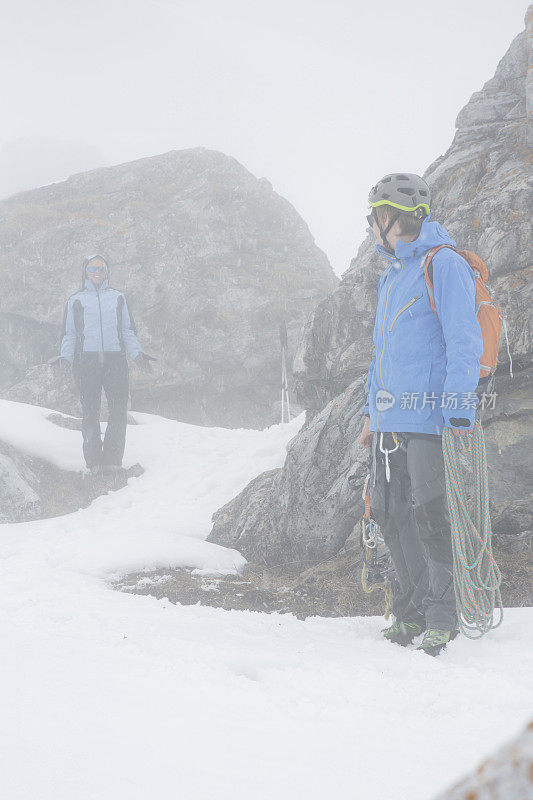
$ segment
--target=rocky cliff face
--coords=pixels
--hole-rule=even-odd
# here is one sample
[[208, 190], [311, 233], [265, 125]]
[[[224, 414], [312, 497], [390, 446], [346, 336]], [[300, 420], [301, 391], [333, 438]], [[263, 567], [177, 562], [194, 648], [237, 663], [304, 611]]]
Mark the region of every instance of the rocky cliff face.
[[[533, 310], [531, 306], [533, 234], [531, 223], [533, 192], [531, 181], [533, 158], [533, 78], [533, 9], [532, 5], [526, 18], [527, 30], [516, 37], [493, 77], [480, 92], [475, 93], [456, 118], [457, 131], [450, 149], [429, 167], [424, 176], [431, 188], [433, 197], [432, 217], [444, 225], [462, 248], [478, 252], [488, 265], [494, 294], [504, 310], [509, 330], [511, 349], [518, 370], [531, 363], [533, 347]], [[300, 401], [312, 414], [368, 369], [379, 276], [383, 269], [383, 260], [375, 253], [375, 238], [371, 235], [365, 240], [338, 288], [318, 305], [308, 321], [293, 365]], [[499, 359], [504, 363], [508, 360], [503, 341]]]
[[[516, 37], [493, 77], [457, 116], [457, 132], [449, 151], [428, 168], [425, 176], [433, 192], [433, 216], [446, 226], [462, 248], [477, 251], [489, 266], [492, 292], [504, 309], [514, 364], [514, 380], [509, 377], [509, 359], [502, 341], [495, 411], [484, 416], [491, 477], [493, 530], [516, 533], [532, 528], [533, 400], [532, 384], [533, 344], [533, 232], [532, 225], [531, 75], [533, 64], [533, 5], [526, 16], [527, 30]], [[260, 477], [242, 495], [216, 514], [211, 539], [239, 548], [247, 558], [274, 563], [288, 559], [325, 558], [338, 551], [360, 511], [361, 498], [348, 492], [347, 476], [354, 473], [360, 486], [367, 469], [367, 454], [356, 444], [362, 424], [365, 375], [369, 364], [378, 279], [383, 267], [370, 237], [365, 240], [338, 288], [322, 301], [308, 319], [293, 367], [300, 399], [307, 410], [307, 424], [291, 444], [283, 470]]]
[[13, 448], [0, 441], [0, 523], [26, 521], [40, 518], [42, 514], [42, 503], [39, 493], [39, 479], [33, 469], [31, 461]]
[[352, 491], [347, 479], [349, 474], [355, 475], [358, 484], [362, 484], [367, 471], [367, 455], [357, 443], [364, 402], [364, 380], [359, 378], [340, 398], [332, 400], [289, 444], [284, 469], [270, 471], [259, 476], [236, 498], [216, 512], [210, 540], [239, 550], [251, 562], [270, 566], [290, 562], [299, 562], [305, 566], [338, 552], [351, 532], [360, 509], [360, 492]]
[[5, 397], [35, 402], [75, 413], [75, 402], [66, 385], [53, 388], [54, 378], [43, 362], [56, 353], [64, 302], [80, 286], [80, 268], [86, 254], [105, 253], [111, 266], [111, 284], [126, 291], [133, 309], [144, 349], [158, 357], [154, 379], [132, 374], [132, 406], [196, 423], [259, 427], [278, 420], [279, 354], [279, 321], [286, 320], [291, 361], [303, 323], [310, 310], [338, 284], [325, 255], [317, 248], [307, 226], [291, 205], [274, 192], [267, 180], [255, 178], [234, 159], [203, 148], [176, 152], [74, 176], [66, 181], [18, 195], [0, 203], [0, 275], [4, 289], [0, 298], [0, 393]]

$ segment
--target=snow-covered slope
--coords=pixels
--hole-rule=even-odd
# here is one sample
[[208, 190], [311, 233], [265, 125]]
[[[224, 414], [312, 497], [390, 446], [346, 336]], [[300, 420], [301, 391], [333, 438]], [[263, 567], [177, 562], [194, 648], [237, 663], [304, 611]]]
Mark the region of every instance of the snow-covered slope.
[[[230, 799], [244, 793], [258, 800], [269, 798], [377, 797], [398, 800], [428, 800], [526, 722], [533, 706], [533, 653], [530, 644], [532, 609], [509, 609], [503, 626], [479, 643], [458, 639], [439, 660], [380, 641], [378, 618], [297, 620], [293, 617], [178, 606], [152, 598], [111, 591], [102, 579], [128, 570], [179, 564], [219, 572], [239, 568], [243, 562], [238, 553], [205, 542], [211, 513], [243, 487], [256, 473], [282, 464], [285, 446], [303, 420], [259, 432], [196, 427], [137, 413], [138, 425], [128, 429], [127, 462], [141, 461], [147, 472], [120, 491], [98, 499], [90, 508], [61, 518], [0, 526], [0, 708], [0, 772], [4, 795], [12, 800], [131, 800], [171, 795], [185, 800]], [[80, 433], [52, 426], [43, 409], [2, 401], [0, 407], [0, 439], [65, 468], [81, 469]]]
[[[284, 426], [274, 426], [263, 435], [258, 431], [199, 427], [140, 413], [134, 416], [138, 425], [128, 427], [126, 454], [126, 464], [141, 462], [147, 472], [139, 479], [130, 479], [127, 490], [102, 496], [89, 508], [61, 518], [36, 521], [30, 524], [2, 525], [1, 547], [4, 551], [12, 546], [38, 554], [36, 542], [49, 541], [43, 553], [56, 564], [95, 575], [122, 574], [129, 571], [166, 566], [186, 566], [229, 573], [242, 567], [245, 561], [239, 553], [204, 541], [211, 527], [211, 514], [262, 470], [282, 465], [286, 442], [296, 434], [303, 421], [303, 416]], [[81, 433], [56, 426], [46, 419], [49, 409], [0, 400], [0, 439], [33, 457], [46, 459], [65, 470], [82, 470]]]

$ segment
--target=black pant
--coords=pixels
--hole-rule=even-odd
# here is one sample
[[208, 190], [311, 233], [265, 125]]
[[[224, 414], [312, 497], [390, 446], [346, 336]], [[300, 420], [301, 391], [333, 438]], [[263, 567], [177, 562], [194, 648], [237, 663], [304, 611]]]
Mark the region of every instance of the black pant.
[[[385, 457], [379, 450], [379, 432], [374, 435], [375, 454], [371, 495], [372, 514], [380, 526], [384, 540], [390, 552], [396, 573], [393, 603], [393, 612], [399, 621], [415, 621], [434, 629], [453, 630], [456, 624], [456, 605], [453, 581], [453, 559], [450, 523], [447, 504], [441, 437], [410, 434], [398, 434], [399, 448], [389, 455], [390, 481], [386, 480]], [[395, 446], [390, 434], [385, 434], [384, 448], [391, 449]]]
[[[124, 452], [127, 422], [127, 406], [129, 394], [129, 371], [126, 356], [121, 352], [107, 352], [103, 354], [97, 353], [83, 353], [75, 363], [74, 376], [79, 388], [83, 415], [82, 428], [84, 456], [88, 467], [99, 465], [121, 465]], [[104, 439], [102, 444], [100, 424], [101, 394], [103, 388], [105, 392], [109, 411], [109, 417]]]

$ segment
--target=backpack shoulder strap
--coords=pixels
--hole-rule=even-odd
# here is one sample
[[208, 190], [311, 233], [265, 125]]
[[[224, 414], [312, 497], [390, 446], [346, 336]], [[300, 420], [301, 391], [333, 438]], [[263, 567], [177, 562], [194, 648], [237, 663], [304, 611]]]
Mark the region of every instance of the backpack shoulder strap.
[[434, 297], [433, 274], [433, 267], [432, 260], [436, 253], [442, 249], [445, 248], [451, 249], [457, 252], [456, 248], [455, 248], [450, 245], [440, 245], [429, 250], [426, 254], [423, 261], [425, 279], [428, 291], [431, 308], [435, 314], [437, 314]]

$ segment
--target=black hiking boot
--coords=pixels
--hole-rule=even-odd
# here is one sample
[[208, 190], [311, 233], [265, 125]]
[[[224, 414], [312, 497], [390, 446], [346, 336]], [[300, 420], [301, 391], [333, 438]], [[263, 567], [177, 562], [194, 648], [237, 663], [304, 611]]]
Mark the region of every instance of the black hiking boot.
[[417, 649], [423, 651], [429, 655], [434, 657], [439, 655], [441, 651], [445, 648], [449, 641], [453, 640], [458, 635], [459, 631], [458, 630], [448, 631], [450, 630], [428, 629], [425, 633], [423, 640]]
[[107, 476], [115, 476], [126, 472], [125, 468], [121, 465], [115, 464], [104, 464], [100, 466], [101, 474]]
[[88, 470], [93, 477], [97, 477], [102, 475], [102, 470], [103, 468], [101, 464], [97, 464], [90, 467], [87, 467]]

